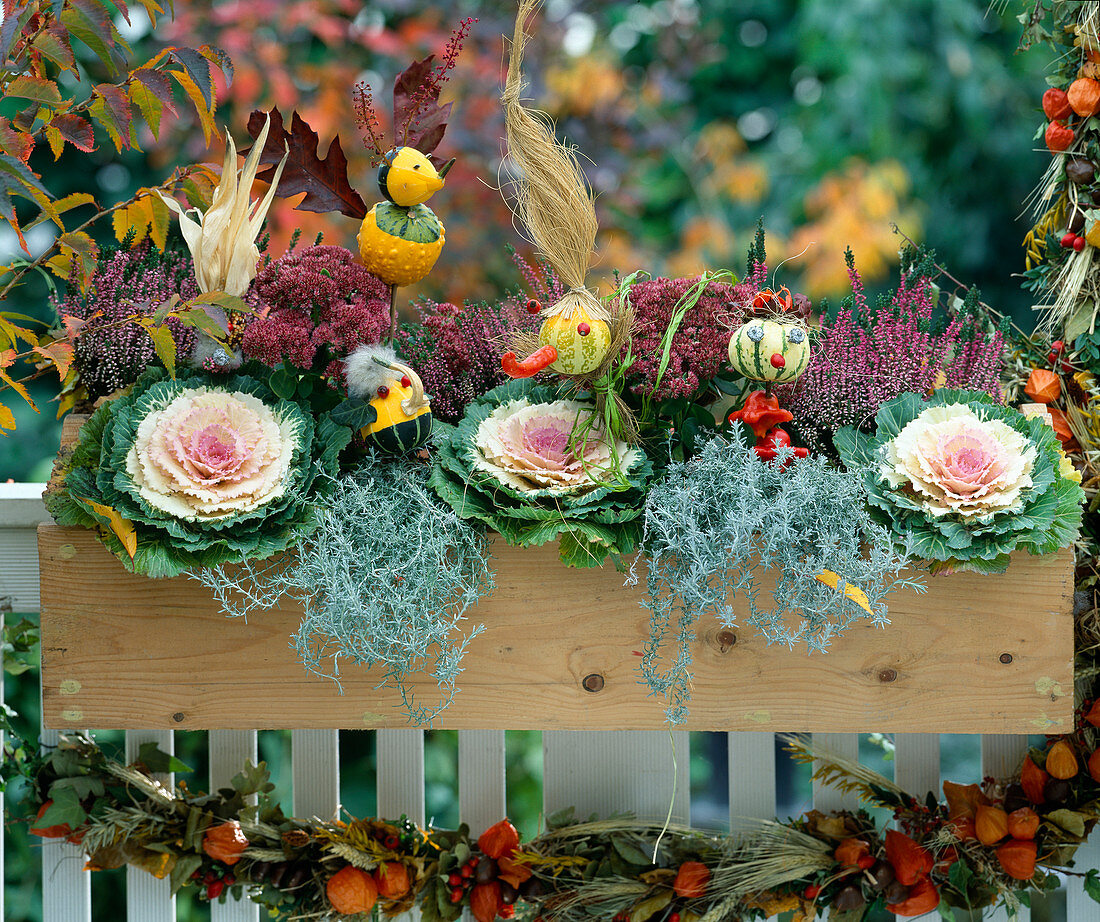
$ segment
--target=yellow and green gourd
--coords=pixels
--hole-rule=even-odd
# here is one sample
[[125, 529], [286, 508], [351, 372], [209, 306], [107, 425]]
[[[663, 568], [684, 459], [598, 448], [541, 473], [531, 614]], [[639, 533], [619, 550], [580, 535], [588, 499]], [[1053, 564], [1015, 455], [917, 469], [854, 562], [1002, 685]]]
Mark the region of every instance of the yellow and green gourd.
[[754, 318], [737, 328], [731, 336], [728, 352], [731, 364], [735, 371], [752, 380], [774, 383], [794, 382], [805, 370], [810, 360], [810, 343], [807, 329], [799, 323], [763, 318]]
[[424, 203], [444, 185], [444, 178], [453, 163], [453, 158], [438, 171], [428, 157], [414, 147], [402, 146], [388, 151], [383, 157], [377, 172], [378, 185], [384, 197], [398, 206], [409, 207]]
[[405, 207], [387, 201], [377, 203], [363, 220], [357, 239], [361, 258], [366, 268], [389, 285], [401, 286], [414, 283], [426, 276], [437, 260], [445, 242], [445, 230], [441, 221], [427, 205], [421, 204]]
[[552, 312], [543, 322], [538, 335], [539, 346], [552, 345], [557, 351], [557, 359], [548, 367], [553, 371], [567, 375], [579, 375], [591, 373], [603, 363], [611, 343], [611, 330], [606, 318], [586, 309], [583, 305], [576, 305], [557, 313]]
[[394, 372], [394, 377], [388, 384], [379, 387], [377, 394], [370, 402], [377, 415], [374, 422], [359, 431], [365, 442], [388, 454], [405, 454], [425, 443], [432, 432], [433, 419], [429, 401], [424, 392], [422, 381], [412, 368], [401, 363], [395, 362], [389, 366]]

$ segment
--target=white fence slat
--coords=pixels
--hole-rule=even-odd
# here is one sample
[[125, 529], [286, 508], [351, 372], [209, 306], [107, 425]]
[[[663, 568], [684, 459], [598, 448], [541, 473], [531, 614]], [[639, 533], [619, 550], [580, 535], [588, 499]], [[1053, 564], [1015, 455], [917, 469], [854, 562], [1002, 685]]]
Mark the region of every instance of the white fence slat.
[[[59, 839], [45, 839], [42, 846], [42, 898], [43, 922], [91, 922], [91, 874], [83, 870], [85, 859], [81, 848]], [[59, 739], [59, 732], [42, 728], [41, 740], [44, 745], [55, 747]]]
[[377, 812], [379, 817], [389, 820], [396, 820], [403, 814], [416, 823], [423, 825], [425, 821], [424, 740], [423, 731], [413, 729], [377, 730]]
[[337, 730], [317, 729], [299, 729], [291, 731], [292, 793], [292, 805], [293, 815], [305, 818], [315, 817], [327, 821], [336, 818], [340, 805], [339, 782], [339, 739]]
[[[243, 769], [246, 760], [255, 763], [257, 759], [257, 731], [211, 730], [208, 735], [210, 758], [210, 786], [212, 791], [229, 786], [232, 778]], [[259, 922], [259, 906], [247, 899], [233, 900], [230, 896], [223, 905], [216, 902], [211, 903], [211, 922]]]
[[603, 818], [614, 812], [628, 811], [643, 819], [663, 823], [673, 802], [672, 822], [687, 824], [690, 817], [690, 739], [687, 731], [673, 731], [671, 735], [675, 741], [675, 764], [668, 731], [543, 731], [544, 764], [543, 801], [547, 815], [568, 806], [576, 807], [577, 816], [583, 818], [594, 812]]
[[940, 739], [938, 734], [897, 733], [894, 738], [895, 750], [895, 783], [904, 790], [922, 800], [930, 791], [940, 800]]
[[731, 834], [751, 830], [754, 825], [753, 820], [775, 818], [776, 810], [775, 742], [774, 734], [765, 732], [732, 732], [728, 735], [728, 765], [730, 826]]
[[0, 608], [7, 607], [14, 612], [38, 612], [40, 605], [36, 528], [39, 523], [51, 520], [40, 498], [46, 484], [0, 483]]
[[[1100, 922], [1100, 904], [1086, 894], [1081, 878], [1070, 878], [1065, 885], [1067, 906], [1066, 919], [1070, 922]], [[1080, 847], [1075, 856], [1075, 868], [1081, 872], [1094, 868], [1100, 868], [1100, 827], [1094, 829], [1087, 843]]]
[[[826, 750], [834, 755], [859, 762], [859, 734], [841, 733], [813, 733], [812, 740], [814, 747]], [[849, 809], [853, 810], [858, 809], [859, 803], [858, 795], [854, 793], [845, 794], [835, 788], [814, 780], [812, 785], [813, 789], [813, 809], [825, 811]]]
[[[4, 883], [5, 879], [4, 868], [4, 850], [6, 834], [6, 828], [0, 828], [0, 919], [4, 919]], [[0, 709], [4, 703], [4, 678], [2, 649], [0, 649]], [[0, 632], [2, 632], [4, 621], [4, 606], [0, 603]], [[4, 795], [0, 791], [0, 817], [4, 817]], [[0, 752], [3, 751], [4, 734], [0, 731]]]
[[[169, 879], [157, 879], [146, 871], [128, 866], [126, 872], [127, 921], [132, 922], [176, 922], [175, 898], [171, 893]], [[136, 760], [142, 743], [155, 742], [161, 750], [169, 754], [174, 754], [174, 736], [172, 730], [141, 730], [127, 732], [125, 738], [125, 751], [127, 763]], [[157, 779], [170, 787], [175, 777], [171, 774], [157, 774]]]
[[[994, 736], [982, 735], [981, 740], [981, 776], [1008, 777], [1016, 771], [1027, 748], [1027, 735], [1002, 735]], [[989, 922], [1009, 922], [1010, 917], [1002, 908], [990, 913], [988, 917]], [[1029, 908], [1023, 906], [1015, 918], [1016, 922], [1029, 922], [1031, 916]], [[1070, 914], [1069, 919], [1073, 922], [1078, 922], [1078, 918]]]
[[[490, 826], [506, 816], [505, 763], [505, 732], [501, 730], [472, 730], [458, 732], [458, 764], [459, 814], [462, 821], [467, 823], [474, 838]], [[526, 832], [533, 835], [534, 829]]]

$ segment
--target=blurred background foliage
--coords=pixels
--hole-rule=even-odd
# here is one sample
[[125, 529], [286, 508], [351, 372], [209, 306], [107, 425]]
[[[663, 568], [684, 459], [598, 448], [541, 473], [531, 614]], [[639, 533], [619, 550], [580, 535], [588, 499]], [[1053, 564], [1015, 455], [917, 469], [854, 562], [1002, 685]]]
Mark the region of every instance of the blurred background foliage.
[[[1030, 304], [1011, 275], [1022, 268], [1022, 200], [1049, 158], [1032, 141], [1048, 62], [1043, 52], [1015, 53], [1020, 30], [1011, 3], [996, 10], [984, 0], [846, 0], [641, 0], [634, 2], [547, 1], [528, 60], [531, 98], [555, 116], [561, 132], [588, 158], [587, 171], [598, 197], [601, 225], [599, 275], [606, 287], [614, 270], [681, 276], [723, 266], [740, 267], [756, 221], [763, 214], [773, 267], [787, 258], [776, 280], [815, 299], [844, 292], [843, 249], [850, 245], [869, 284], [885, 284], [899, 245], [890, 223], [935, 248], [957, 277], [980, 286], [987, 301], [1027, 322]], [[369, 203], [379, 197], [351, 112], [351, 86], [360, 79], [370, 83], [387, 109], [393, 78], [410, 60], [441, 50], [452, 28], [466, 15], [479, 17], [446, 93], [457, 105], [440, 154], [459, 157], [437, 209], [450, 230], [442, 259], [419, 291], [443, 301], [494, 297], [518, 282], [504, 245], [522, 245], [497, 187], [503, 149], [498, 93], [514, 6], [509, 0], [222, 0], [212, 3], [177, 3], [176, 16], [150, 30], [137, 11], [125, 33], [139, 56], [167, 43], [220, 45], [236, 65], [232, 86], [219, 85], [219, 123], [243, 141], [248, 113], [256, 106], [298, 110], [320, 134], [322, 151], [337, 133], [351, 162], [350, 176]], [[221, 159], [193, 123], [181, 119], [156, 143], [120, 156], [101, 145], [91, 174], [67, 151], [58, 164], [40, 150], [32, 165], [64, 175], [73, 188], [112, 202], [160, 179], [179, 163]], [[17, 438], [4, 441], [0, 478], [45, 480], [58, 431], [47, 407], [41, 418], [24, 408]], [[327, 242], [353, 246], [357, 223], [342, 216], [301, 213], [285, 201], [273, 211], [271, 252], [279, 254], [297, 226], [306, 242], [322, 231]], [[48, 316], [44, 285], [37, 284], [12, 308]], [[31, 249], [49, 241], [48, 224], [38, 228]]]
[[[739, 271], [758, 216], [764, 215], [772, 267], [785, 260], [776, 280], [817, 300], [842, 295], [846, 284], [843, 249], [851, 245], [870, 288], [887, 285], [900, 243], [890, 224], [934, 248], [957, 277], [981, 286], [986, 301], [1027, 323], [1030, 304], [1011, 275], [1022, 269], [1022, 201], [1049, 159], [1033, 142], [1048, 61], [1042, 51], [1015, 54], [1020, 29], [1013, 4], [999, 11], [983, 0], [641, 0], [634, 2], [548, 0], [527, 60], [531, 98], [557, 119], [560, 130], [585, 156], [601, 219], [599, 275], [605, 287], [614, 269], [680, 276], [727, 265]], [[387, 108], [393, 78], [410, 60], [441, 50], [452, 28], [465, 16], [479, 17], [446, 94], [457, 106], [439, 154], [459, 158], [436, 208], [450, 231], [440, 263], [418, 292], [452, 302], [496, 297], [519, 284], [505, 245], [524, 248], [498, 190], [504, 132], [497, 99], [515, 5], [509, 0], [225, 0], [209, 3], [177, 1], [174, 22], [119, 24], [140, 57], [168, 43], [220, 45], [236, 66], [232, 86], [219, 85], [219, 123], [244, 142], [246, 116], [257, 106], [299, 111], [320, 135], [322, 151], [337, 133], [351, 162], [350, 176], [369, 203], [379, 198], [352, 115], [351, 86], [366, 79]], [[221, 159], [221, 147], [208, 150], [195, 123], [167, 124], [159, 142], [118, 156], [108, 144], [87, 158], [37, 151], [31, 165], [54, 176], [58, 192], [89, 191], [109, 203], [162, 179], [176, 164]], [[17, 434], [0, 442], [0, 479], [45, 480], [56, 449], [59, 427], [47, 403], [41, 416], [21, 407]], [[525, 835], [536, 831], [541, 800], [540, 733], [509, 733], [509, 811]], [[690, 771], [698, 822], [722, 827], [727, 783], [723, 734], [695, 734]], [[37, 857], [27, 837], [17, 833], [7, 839], [7, 919], [40, 919]], [[426, 761], [428, 814], [444, 825], [455, 823], [456, 734], [430, 733]], [[372, 733], [341, 734], [344, 806], [359, 816], [374, 811]], [[281, 253], [294, 228], [352, 248], [357, 227], [349, 218], [295, 212], [283, 201], [270, 216], [271, 252]], [[944, 772], [956, 780], [977, 780], [977, 739], [945, 738]], [[37, 726], [37, 675], [7, 677], [7, 701]], [[94, 892], [106, 919], [121, 903], [121, 871], [95, 875]], [[50, 319], [46, 285], [38, 279], [7, 307]], [[277, 769], [289, 764], [287, 733], [261, 733], [261, 756]], [[206, 777], [201, 734], [178, 734], [180, 757]], [[783, 774], [789, 811], [806, 806], [807, 780]], [[208, 910], [186, 899], [180, 919], [209, 918]], [[28, 235], [32, 251], [49, 244], [49, 224]], [[290, 797], [289, 775], [275, 775], [281, 796]], [[0, 249], [13, 253], [16, 241], [3, 238]]]

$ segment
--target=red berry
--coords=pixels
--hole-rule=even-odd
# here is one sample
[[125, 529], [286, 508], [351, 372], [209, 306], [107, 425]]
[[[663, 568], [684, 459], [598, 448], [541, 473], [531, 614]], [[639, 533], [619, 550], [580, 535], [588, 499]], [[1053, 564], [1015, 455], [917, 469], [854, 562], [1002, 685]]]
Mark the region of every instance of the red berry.
[[1059, 340], [1055, 340], [1052, 344], [1052, 350], [1059, 352], [1064, 349], [1064, 345], [1063, 341]]
[[820, 894], [822, 889], [820, 885], [812, 884], [806, 887], [803, 893], [804, 899], [813, 900]]
[[1076, 233], [1068, 232], [1061, 238], [1060, 244], [1062, 248], [1072, 248], [1077, 237]]
[[512, 919], [515, 915], [515, 908], [514, 904], [507, 904], [509, 905], [504, 905], [499, 908], [497, 914], [500, 918], [507, 919]]
[[770, 359], [770, 364], [777, 369], [785, 367], [785, 359], [781, 353], [774, 353]]
[[232, 874], [226, 874], [223, 880], [224, 884], [228, 887], [233, 886], [236, 882], [235, 876]]
[[527, 303], [526, 308], [529, 313], [534, 314], [539, 313], [542, 309], [539, 301], [535, 299], [530, 299]]
[[206, 894], [208, 899], [211, 900], [217, 899], [225, 889], [225, 883], [220, 880], [216, 880], [207, 886]]
[[591, 328], [589, 324], [584, 322], [578, 323], [577, 330], [581, 336], [586, 336], [590, 334]]
[[462, 867], [460, 871], [461, 878], [468, 878], [472, 877], [474, 873], [474, 869], [467, 864]]
[[[384, 843], [385, 847], [392, 850], [397, 848], [399, 841], [397, 836], [393, 835], [390, 835], [385, 838]], [[385, 396], [384, 394], [379, 396]]]
[[205, 875], [203, 875], [202, 882], [208, 885], [213, 883], [217, 881], [218, 879], [217, 875], [211, 871], [207, 871]]
[[673, 912], [668, 918], [668, 922], [680, 922], [681, 917], [678, 912]]
[[401, 381], [401, 385], [406, 388], [411, 387], [411, 379], [407, 376], [402, 376]]
[[1072, 372], [1074, 366], [1068, 361], [1063, 360], [1061, 364], [1061, 368], [1063, 372]]
[[385, 385], [380, 385], [377, 392], [379, 398], [386, 398], [389, 393], [389, 388]]
[[1085, 247], [1087, 242], [1085, 238], [1078, 235], [1074, 240], [1072, 245], [1073, 249], [1077, 252], [1081, 252]]
[[474, 869], [478, 866], [480, 859], [476, 857], [472, 857], [467, 861], [465, 866]]
[[1048, 353], [1047, 358], [1048, 362], [1053, 363], [1057, 360], [1057, 353], [1053, 351]]
[[452, 888], [457, 887], [462, 885], [463, 879], [460, 875], [456, 873], [451, 873], [448, 878], [448, 883]]
[[451, 890], [450, 897], [451, 902], [456, 904], [462, 901], [464, 894], [463, 888], [455, 888]]

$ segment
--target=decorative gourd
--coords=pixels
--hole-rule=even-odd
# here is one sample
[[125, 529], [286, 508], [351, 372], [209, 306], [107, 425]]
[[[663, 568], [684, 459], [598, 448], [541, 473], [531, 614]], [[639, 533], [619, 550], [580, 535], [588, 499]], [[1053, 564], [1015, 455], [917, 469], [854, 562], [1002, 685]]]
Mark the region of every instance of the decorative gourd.
[[402, 146], [390, 150], [383, 157], [379, 165], [377, 175], [379, 188], [385, 198], [397, 205], [407, 207], [424, 203], [437, 191], [443, 187], [446, 174], [454, 163], [453, 159], [438, 170], [424, 153], [410, 146]]
[[752, 380], [776, 383], [785, 383], [793, 381], [805, 371], [810, 359], [810, 348], [808, 332], [801, 324], [761, 318], [754, 318], [736, 329], [731, 338], [728, 351], [731, 364], [738, 373]]
[[389, 383], [378, 386], [377, 395], [369, 402], [378, 414], [374, 422], [359, 431], [366, 442], [389, 454], [405, 454], [422, 445], [432, 433], [433, 419], [429, 401], [424, 392], [422, 380], [411, 367], [395, 361], [388, 366], [395, 372]]
[[437, 260], [445, 242], [445, 230], [441, 221], [427, 205], [419, 204], [407, 208], [388, 202], [378, 202], [364, 218], [357, 238], [360, 256], [366, 268], [389, 285], [398, 286], [413, 284], [428, 274]]
[[[557, 358], [548, 366], [552, 371], [567, 375], [581, 375], [594, 371], [603, 363], [611, 343], [611, 330], [606, 318], [586, 308], [583, 303], [576, 303], [571, 308], [556, 313], [552, 311], [543, 322], [539, 332], [538, 340], [540, 347], [551, 346], [557, 350]], [[596, 305], [600, 303], [592, 298]]]

